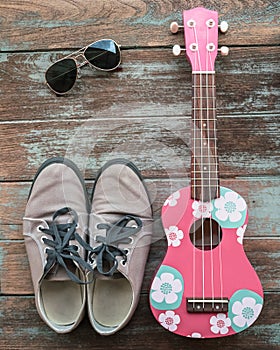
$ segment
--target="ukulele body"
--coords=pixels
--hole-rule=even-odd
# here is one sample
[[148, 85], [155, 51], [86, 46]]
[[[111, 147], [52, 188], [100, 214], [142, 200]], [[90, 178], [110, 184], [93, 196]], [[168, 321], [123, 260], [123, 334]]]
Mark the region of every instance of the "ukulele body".
[[[150, 303], [153, 314], [157, 321], [165, 328], [170, 331], [183, 336], [199, 338], [208, 338], [232, 335], [246, 329], [256, 320], [260, 313], [263, 305], [263, 290], [258, 277], [246, 256], [243, 247], [243, 237], [248, 221], [247, 207], [243, 198], [235, 192], [225, 187], [220, 187], [220, 197], [208, 203], [204, 203], [191, 199], [191, 187], [185, 187], [174, 193], [166, 200], [162, 209], [162, 221], [168, 243], [168, 249], [164, 259], [155, 276], [150, 291]], [[212, 248], [200, 249], [194, 242], [196, 236], [190, 235], [194, 225], [204, 219], [210, 221], [211, 225], [218, 224], [220, 231], [218, 242], [211, 241]]]

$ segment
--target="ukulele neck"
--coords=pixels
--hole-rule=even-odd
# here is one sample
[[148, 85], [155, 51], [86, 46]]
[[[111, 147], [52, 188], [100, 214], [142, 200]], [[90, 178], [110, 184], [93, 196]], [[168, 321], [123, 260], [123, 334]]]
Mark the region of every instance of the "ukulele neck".
[[208, 202], [215, 198], [219, 198], [219, 163], [217, 151], [216, 118], [216, 97], [215, 72], [193, 72], [192, 77], [192, 146], [191, 169], [191, 194], [193, 199], [204, 202]]

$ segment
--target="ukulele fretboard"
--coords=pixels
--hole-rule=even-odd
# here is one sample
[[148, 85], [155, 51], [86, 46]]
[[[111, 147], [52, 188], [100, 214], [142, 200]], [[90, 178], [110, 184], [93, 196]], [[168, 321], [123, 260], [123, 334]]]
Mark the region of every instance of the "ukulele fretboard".
[[192, 140], [191, 179], [192, 198], [203, 202], [207, 202], [219, 196], [219, 167], [217, 151], [216, 122], [216, 95], [215, 76], [214, 72], [201, 73], [197, 72], [193, 74], [192, 88], [193, 92], [192, 97]]

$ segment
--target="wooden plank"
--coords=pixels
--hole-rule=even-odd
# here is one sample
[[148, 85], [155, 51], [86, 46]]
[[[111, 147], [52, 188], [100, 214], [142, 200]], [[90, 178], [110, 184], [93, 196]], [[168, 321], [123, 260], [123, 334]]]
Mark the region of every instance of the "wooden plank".
[[[40, 164], [47, 159], [54, 156], [64, 156], [73, 160], [81, 169], [87, 178], [93, 178], [96, 172], [107, 160], [118, 157], [128, 158], [136, 163], [146, 177], [159, 177], [163, 178], [184, 177], [189, 174], [190, 164], [190, 118], [182, 118], [171, 119], [167, 117], [145, 119], [145, 118], [101, 120], [90, 119], [86, 121], [68, 121], [9, 123], [2, 124], [0, 131], [0, 163], [6, 165], [0, 169], [0, 181], [31, 180]], [[279, 125], [277, 116], [269, 115], [260, 115], [256, 117], [242, 117], [238, 118], [226, 117], [218, 119], [218, 125], [220, 164], [220, 173], [221, 177], [245, 176], [249, 174], [260, 175], [277, 175], [279, 170], [279, 141], [278, 134]]]
[[[0, 1], [1, 24], [0, 81], [0, 332], [0, 349], [67, 349], [72, 348], [117, 349], [193, 349], [199, 350], [228, 349], [278, 349], [280, 342], [279, 308], [280, 302], [280, 276], [279, 261], [280, 241], [278, 200], [279, 196], [279, 113], [280, 108], [279, 71], [279, 1], [203, 1], [199, 4], [195, 1], [175, 0], [141, 1], [77, 0], [21, 1]], [[182, 10], [200, 5], [217, 10], [221, 19], [228, 20], [230, 28], [226, 35], [219, 35], [219, 46], [228, 44], [231, 53], [226, 57], [218, 56], [216, 66], [218, 129], [222, 184], [239, 192], [247, 201], [249, 208], [249, 222], [244, 243], [247, 255], [260, 277], [266, 292], [264, 309], [259, 320], [247, 331], [233, 337], [197, 341], [172, 335], [157, 324], [149, 310], [147, 293], [155, 270], [164, 257], [166, 245], [160, 219], [160, 210], [166, 196], [189, 183], [190, 158], [191, 70], [184, 54], [177, 58], [173, 57], [171, 47], [175, 44], [184, 45], [183, 32], [173, 35], [169, 31], [169, 22], [182, 19]], [[135, 315], [127, 327], [113, 337], [101, 337], [95, 334], [87, 319], [71, 334], [57, 335], [40, 320], [35, 307], [29, 266], [22, 235], [22, 218], [31, 181], [38, 167], [46, 159], [56, 155], [67, 156], [77, 163], [86, 179], [89, 193], [97, 170], [108, 160], [119, 156], [131, 159], [142, 171], [153, 199], [155, 222], [153, 242], [145, 273], [140, 302]], [[44, 73], [51, 62], [93, 41], [105, 37], [112, 37], [122, 45], [122, 64], [115, 72], [105, 73], [85, 67], [73, 90], [64, 97], [55, 97], [44, 84]]]
[[[10, 295], [15, 294], [32, 294], [33, 290], [25, 247], [23, 241], [0, 241], [1, 263], [0, 267], [2, 272], [1, 281], [1, 293]], [[244, 244], [247, 255], [252, 264], [255, 268], [262, 282], [264, 290], [269, 291], [280, 291], [280, 276], [279, 261], [280, 239], [255, 239], [253, 238], [245, 240]], [[149, 260], [146, 267], [146, 271], [145, 280], [143, 286], [143, 292], [147, 292], [150, 286], [151, 280], [155, 270], [163, 259], [166, 249], [166, 244], [165, 240], [159, 240], [152, 245]]]
[[[246, 233], [247, 237], [280, 237], [278, 202], [280, 188], [279, 179], [275, 177], [270, 177], [256, 178], [250, 177], [242, 179], [225, 179], [221, 182], [223, 186], [234, 189], [244, 197], [248, 205], [249, 211], [249, 224]], [[9, 240], [16, 239], [22, 239], [22, 228], [21, 226], [31, 182], [21, 182], [9, 183], [0, 183], [0, 239], [5, 239]], [[155, 221], [160, 221], [161, 208], [166, 198], [172, 193], [189, 184], [189, 179], [186, 178], [182, 179], [168, 178], [170, 179], [147, 179], [146, 182], [152, 201]], [[93, 185], [93, 181], [87, 181], [88, 194], [90, 195]], [[162, 232], [157, 223], [157, 232]]]
[[175, 349], [181, 350], [186, 349], [208, 350], [213, 349], [226, 349], [230, 350], [237, 349], [257, 349], [268, 350], [279, 349], [280, 335], [279, 312], [280, 294], [266, 293], [265, 298], [265, 307], [255, 324], [245, 331], [231, 337], [195, 340], [175, 335], [163, 329], [153, 317], [149, 309], [147, 295], [142, 295], [137, 309], [132, 319], [125, 328], [113, 336], [103, 337], [96, 334], [91, 327], [86, 317], [74, 332], [63, 335], [54, 333], [39, 317], [36, 311], [33, 297], [5, 296], [0, 297], [1, 310], [0, 319], [1, 330], [0, 347], [4, 349], [49, 349], [92, 348], [99, 350], [113, 348], [117, 350], [125, 349], [132, 350], [149, 350], [160, 349], [164, 350]]
[[[173, 44], [179, 41], [183, 42], [182, 36], [172, 36], [169, 30], [170, 22], [176, 20], [182, 23], [182, 10], [194, 7], [198, 5], [194, 0], [187, 3], [183, 0], [174, 2], [161, 0], [154, 2], [145, 2], [140, 0], [130, 1], [111, 1], [95, 0], [93, 4], [92, 0], [64, 1], [51, 0], [43, 4], [38, 1], [21, 2], [13, 0], [8, 2], [1, 2], [0, 9], [2, 20], [2, 27], [1, 46], [2, 50], [27, 50], [78, 47], [83, 46], [103, 37], [112, 37], [125, 46], [160, 46]], [[258, 1], [247, 0], [237, 4], [231, 1], [223, 2], [212, 1], [202, 2], [202, 5], [219, 12], [220, 18], [229, 21], [230, 29], [225, 37], [221, 36], [221, 42], [233, 45], [241, 45], [278, 44], [279, 34], [278, 17], [279, 1]]]
[[[191, 115], [191, 71], [190, 66], [183, 55], [177, 58], [173, 56], [171, 48], [155, 49], [124, 50], [122, 66], [117, 70], [112, 72], [102, 72], [88, 67], [82, 68], [82, 77], [77, 81], [73, 90], [64, 96], [57, 97], [46, 87], [44, 75], [48, 66], [57, 59], [63, 57], [63, 52], [7, 53], [0, 53], [1, 70], [0, 77], [0, 90], [6, 92], [0, 95], [0, 110], [1, 120], [11, 121], [28, 120], [81, 119], [93, 118], [138, 117], [145, 118], [155, 116], [167, 116], [174, 117]], [[233, 47], [228, 57], [218, 56], [216, 68], [217, 100], [217, 115], [228, 115], [261, 113], [265, 112], [278, 113], [280, 108], [279, 89], [279, 63], [280, 47], [255, 47], [247, 48]]]

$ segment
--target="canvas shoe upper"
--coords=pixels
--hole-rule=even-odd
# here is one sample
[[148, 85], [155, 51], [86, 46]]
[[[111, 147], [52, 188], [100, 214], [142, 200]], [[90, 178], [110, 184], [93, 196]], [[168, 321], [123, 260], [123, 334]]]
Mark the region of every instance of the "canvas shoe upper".
[[86, 252], [89, 247], [85, 241], [88, 227], [88, 212], [89, 206], [85, 186], [81, 175], [77, 167], [69, 160], [62, 158], [52, 158], [44, 163], [39, 169], [32, 184], [23, 221], [23, 233], [30, 266], [37, 310], [42, 319], [54, 330], [59, 333], [69, 332], [77, 326], [83, 317], [86, 303], [85, 271], [91, 267], [85, 262]]
[[124, 159], [116, 159], [107, 163], [100, 171], [95, 182], [92, 198], [92, 207], [89, 221], [90, 243], [94, 251], [89, 256], [89, 260], [95, 272], [88, 273], [88, 277], [94, 281], [87, 285], [89, 319], [94, 329], [101, 335], [109, 335], [115, 333], [127, 324], [134, 312], [138, 303], [145, 267], [150, 245], [152, 232], [152, 210], [148, 193], [140, 173], [134, 164]]

